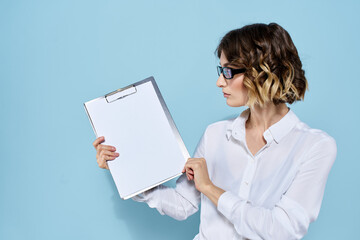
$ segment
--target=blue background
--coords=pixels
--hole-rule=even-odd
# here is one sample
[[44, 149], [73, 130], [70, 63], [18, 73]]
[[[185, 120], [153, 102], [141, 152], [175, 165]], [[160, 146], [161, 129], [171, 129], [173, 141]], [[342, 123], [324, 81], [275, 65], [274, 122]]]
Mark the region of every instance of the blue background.
[[20, 1], [0, 0], [0, 78], [1, 130], [0, 207], [0, 239], [191, 239], [198, 232], [199, 212], [182, 223], [162, 215], [145, 204], [121, 200], [108, 171], [98, 168], [92, 143], [95, 137], [82, 103], [147, 77], [154, 76], [190, 154], [192, 154], [201, 135], [208, 124], [235, 116], [245, 109], [228, 107], [220, 89], [216, 87], [217, 74], [215, 67], [218, 62], [213, 52], [222, 37], [228, 31], [246, 24], [278, 22], [290, 33], [301, 57], [310, 88], [303, 101], [290, 106], [298, 117], [312, 127], [324, 130], [337, 140], [338, 156], [330, 173], [318, 221], [311, 224], [306, 239], [356, 239], [360, 220], [359, 159], [356, 153], [359, 141], [359, 89], [359, 19], [360, 5], [358, 1], [196, 1], [192, 0], [182, 1]]

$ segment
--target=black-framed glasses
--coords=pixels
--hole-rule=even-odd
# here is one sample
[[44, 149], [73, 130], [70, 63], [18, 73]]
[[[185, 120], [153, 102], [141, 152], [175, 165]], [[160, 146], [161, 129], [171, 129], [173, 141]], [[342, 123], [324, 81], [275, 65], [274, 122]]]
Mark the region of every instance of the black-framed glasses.
[[219, 77], [222, 73], [225, 79], [231, 79], [235, 76], [233, 75], [240, 73], [243, 73], [247, 70], [243, 68], [241, 69], [233, 69], [233, 68], [217, 66], [217, 70]]

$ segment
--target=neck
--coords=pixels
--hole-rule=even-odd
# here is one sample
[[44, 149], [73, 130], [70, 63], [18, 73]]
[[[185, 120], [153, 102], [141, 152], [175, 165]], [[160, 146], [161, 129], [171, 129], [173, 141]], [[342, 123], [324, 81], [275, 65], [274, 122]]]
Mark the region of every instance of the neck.
[[266, 131], [269, 127], [277, 122], [288, 113], [289, 110], [285, 103], [283, 103], [276, 105], [272, 103], [267, 103], [264, 107], [256, 106], [250, 108], [250, 114], [248, 119], [246, 123], [246, 128], [248, 129], [252, 129], [258, 131], [262, 133]]

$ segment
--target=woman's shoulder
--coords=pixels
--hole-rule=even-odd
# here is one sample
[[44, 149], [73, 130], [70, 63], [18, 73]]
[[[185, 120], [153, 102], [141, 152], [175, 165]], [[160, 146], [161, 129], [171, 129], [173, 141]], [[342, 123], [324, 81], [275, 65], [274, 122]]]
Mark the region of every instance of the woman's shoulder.
[[237, 117], [232, 117], [232, 118], [221, 120], [211, 123], [206, 127], [205, 132], [206, 135], [211, 134], [221, 134], [227, 132], [228, 129], [230, 129]]
[[295, 129], [295, 133], [296, 132], [303, 137], [309, 141], [313, 142], [315, 145], [315, 143], [324, 142], [328, 142], [328, 144], [336, 145], [336, 141], [334, 137], [332, 136], [327, 132], [321, 129], [315, 128], [310, 127], [309, 125], [301, 121], [299, 121], [297, 125], [296, 123]]
[[[297, 141], [297, 148], [302, 149], [306, 152], [306, 158], [303, 158], [304, 161], [307, 161], [315, 166], [315, 163], [312, 161], [319, 161], [318, 163], [326, 164], [331, 167], [334, 162], [337, 154], [337, 144], [335, 138], [325, 131], [317, 128], [313, 128], [309, 126], [303, 122], [299, 122], [296, 126], [294, 130], [297, 136], [293, 136]], [[324, 164], [320, 166], [325, 166]]]
[[222, 120], [217, 121], [212, 123], [208, 125], [205, 131], [205, 133], [215, 133], [215, 134], [227, 132], [228, 130], [232, 130], [236, 125], [238, 127], [244, 124], [244, 122], [247, 118], [249, 113], [249, 109], [246, 109], [239, 114], [230, 116]]
[[231, 125], [234, 121], [237, 118], [233, 118], [224, 120], [217, 121], [212, 123], [207, 126], [207, 129], [211, 129], [224, 128], [224, 127], [226, 128], [229, 124]]

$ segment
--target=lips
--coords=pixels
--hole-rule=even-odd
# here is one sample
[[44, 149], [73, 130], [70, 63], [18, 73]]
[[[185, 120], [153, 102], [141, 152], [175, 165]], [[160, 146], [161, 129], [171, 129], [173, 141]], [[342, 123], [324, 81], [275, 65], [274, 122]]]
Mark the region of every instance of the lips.
[[231, 95], [224, 92], [223, 93], [224, 97], [227, 98]]

